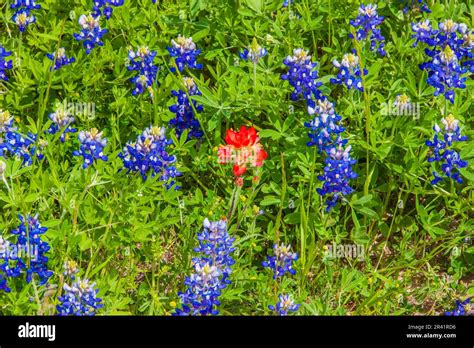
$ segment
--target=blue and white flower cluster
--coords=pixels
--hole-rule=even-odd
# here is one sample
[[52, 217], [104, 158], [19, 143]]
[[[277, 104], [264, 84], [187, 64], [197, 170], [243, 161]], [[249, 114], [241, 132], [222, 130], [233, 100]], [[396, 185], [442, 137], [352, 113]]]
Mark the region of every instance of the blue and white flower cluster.
[[[8, 277], [7, 275], [3, 273], [5, 269], [10, 270], [9, 263], [9, 258], [8, 252], [11, 248], [11, 244], [1, 236], [0, 237], [0, 262], [2, 262], [0, 265], [0, 292], [4, 291], [8, 293], [12, 291], [11, 290], [7, 283]], [[3, 162], [0, 161], [0, 166]], [[12, 273], [14, 272], [9, 271]]]
[[463, 301], [457, 300], [456, 301], [456, 308], [451, 311], [444, 312], [446, 316], [462, 316], [470, 314], [472, 314], [471, 303], [472, 297], [470, 297]]
[[412, 29], [414, 33], [412, 37], [416, 39], [414, 46], [421, 42], [431, 47], [424, 50], [430, 60], [421, 64], [419, 68], [428, 72], [427, 83], [435, 88], [434, 96], [443, 94], [446, 99], [454, 104], [455, 92], [456, 89], [463, 89], [467, 86], [465, 83], [468, 73], [474, 73], [474, 62], [473, 58], [474, 40], [474, 34], [468, 28], [466, 24], [461, 23], [457, 23], [450, 19], [441, 22], [438, 26], [438, 30], [434, 30], [428, 20], [412, 24]]
[[6, 70], [8, 70], [12, 69], [13, 65], [12, 60], [8, 60], [5, 58], [9, 56], [13, 53], [11, 51], [7, 51], [0, 43], [0, 79], [6, 81], [8, 81], [8, 77], [6, 74]]
[[[65, 49], [62, 47], [56, 51], [50, 54], [48, 52], [47, 57], [54, 63], [54, 70], [58, 70], [59, 69], [63, 66], [68, 65], [76, 61], [74, 57], [69, 58], [67, 57]], [[49, 69], [52, 70], [53, 66]]]
[[68, 114], [67, 110], [63, 107], [59, 106], [55, 112], [50, 114], [49, 117], [52, 122], [48, 130], [49, 133], [54, 135], [58, 132], [62, 132], [61, 133], [60, 139], [64, 144], [67, 133], [73, 133], [77, 132], [77, 129], [72, 127], [71, 125], [75, 120], [73, 116]]
[[293, 55], [285, 58], [283, 62], [288, 68], [288, 73], [280, 75], [282, 80], [287, 80], [294, 90], [291, 94], [291, 100], [295, 101], [302, 96], [310, 106], [314, 103], [313, 98], [318, 99], [322, 97], [319, 88], [322, 84], [321, 82], [317, 82], [318, 74], [316, 69], [317, 62], [312, 62], [310, 54], [309, 56], [307, 51], [303, 50], [301, 47], [293, 51]]
[[159, 68], [153, 63], [153, 61], [157, 53], [156, 51], [152, 52], [145, 46], [141, 46], [136, 51], [130, 50], [128, 56], [128, 64], [127, 69], [131, 71], [136, 71], [137, 75], [129, 79], [134, 83], [135, 87], [132, 92], [132, 95], [142, 94], [146, 90], [148, 91], [151, 97], [153, 97], [153, 84], [156, 80], [157, 73]]
[[[174, 179], [182, 174], [175, 168], [176, 157], [168, 154], [168, 146], [173, 142], [165, 137], [166, 129], [163, 127], [158, 127], [154, 126], [146, 129], [142, 134], [138, 136], [135, 142], [129, 143], [123, 148], [123, 152], [118, 155], [123, 161], [124, 167], [129, 171], [139, 172], [145, 181], [150, 174], [152, 178], [156, 175], [160, 175], [159, 180], [165, 182], [166, 187], [169, 189], [175, 184]], [[175, 189], [179, 189], [179, 186], [175, 186]]]
[[13, 126], [13, 118], [8, 111], [0, 110], [0, 157], [8, 158], [9, 157], [15, 157], [22, 160], [23, 165], [28, 166], [32, 164], [35, 154], [40, 161], [44, 156], [40, 151], [48, 144], [44, 139], [39, 139], [37, 143], [37, 135], [29, 132], [25, 135], [18, 132], [16, 127]]
[[181, 308], [177, 308], [173, 315], [183, 316], [194, 315], [215, 315], [219, 314], [218, 307], [220, 304], [219, 298], [221, 291], [231, 283], [229, 277], [232, 271], [231, 267], [235, 262], [231, 255], [235, 250], [233, 246], [234, 239], [229, 236], [227, 229], [227, 224], [225, 220], [221, 220], [216, 222], [211, 222], [206, 218], [203, 223], [204, 228], [202, 232], [198, 234], [199, 246], [194, 250], [202, 255], [193, 259], [194, 273], [187, 277], [184, 282], [187, 287], [185, 291], [179, 294], [182, 304]]
[[[70, 285], [66, 283], [63, 286], [63, 294], [57, 298], [61, 302], [56, 307], [58, 316], [94, 316], [100, 308], [104, 306], [101, 299], [97, 297], [98, 291], [99, 291], [96, 287], [96, 283], [92, 283], [87, 279], [81, 279], [79, 278]], [[74, 276], [70, 278], [74, 281]]]
[[[293, 276], [296, 272], [292, 265], [298, 258], [297, 253], [292, 253], [290, 245], [281, 244], [279, 245], [275, 243], [273, 248], [274, 252], [272, 256], [267, 256], [267, 260], [262, 263], [263, 267], [271, 269], [275, 280], [280, 277], [282, 277], [287, 273]], [[288, 294], [279, 294], [279, 301], [277, 301], [276, 305], [269, 305], [268, 308], [276, 313], [277, 315], [284, 316], [288, 315], [288, 312], [294, 312], [298, 310], [300, 306], [299, 304], [295, 304]]]
[[183, 77], [183, 84], [187, 91], [187, 93], [181, 90], [173, 90], [171, 94], [177, 98], [177, 102], [169, 107], [170, 112], [175, 113], [175, 117], [168, 122], [170, 126], [176, 129], [176, 134], [179, 139], [184, 130], [189, 130], [188, 139], [195, 138], [201, 138], [203, 135], [199, 122], [195, 117], [194, 110], [199, 113], [203, 111], [203, 106], [194, 100], [190, 100], [190, 96], [201, 95], [201, 93], [195, 83], [193, 78], [187, 77]]
[[16, 127], [14, 127], [14, 119], [13, 117], [8, 110], [4, 111], [0, 109], [0, 134], [16, 130]]
[[416, 39], [413, 45], [413, 48], [417, 46], [419, 42], [426, 43], [431, 46], [435, 45], [435, 41], [432, 37], [433, 31], [430, 20], [428, 19], [427, 19], [417, 23], [412, 23], [411, 27], [414, 34], [412, 34], [412, 38]]
[[[437, 124], [432, 128], [435, 132], [433, 140], [427, 140], [426, 145], [432, 148], [433, 156], [428, 158], [428, 162], [441, 162], [441, 169], [448, 178], [452, 178], [459, 183], [463, 182], [458, 169], [467, 167], [467, 162], [462, 160], [459, 153], [453, 148], [453, 143], [458, 142], [467, 141], [467, 136], [463, 136], [460, 131], [459, 122], [451, 113], [450, 115], [442, 119], [443, 129]], [[432, 186], [443, 180], [443, 177], [439, 175], [436, 171], [433, 171], [434, 178], [431, 182]]]
[[430, 13], [432, 12], [429, 7], [425, 0], [405, 0], [405, 2], [404, 0], [405, 6], [402, 12], [406, 13], [410, 11], [417, 12], [421, 12]]
[[110, 18], [113, 12], [113, 10], [112, 6], [116, 7], [121, 6], [124, 4], [124, 0], [94, 0], [93, 11], [93, 15], [96, 16], [104, 15], [106, 19]]
[[[181, 72], [187, 67], [191, 69], [201, 69], [203, 64], [197, 63], [196, 58], [200, 54], [201, 50], [197, 49], [196, 45], [193, 41], [192, 37], [187, 38], [178, 34], [178, 38], [171, 40], [171, 46], [167, 48], [169, 52], [170, 56], [175, 58], [175, 62], [178, 69]], [[173, 73], [177, 70], [173, 67], [169, 68]]]
[[326, 157], [324, 171], [323, 175], [318, 176], [318, 180], [323, 181], [323, 187], [316, 190], [321, 196], [329, 196], [326, 200], [326, 211], [330, 211], [334, 207], [338, 200], [354, 191], [350, 186], [350, 180], [357, 178], [357, 174], [353, 172], [352, 167], [357, 161], [351, 158], [350, 154], [351, 146], [346, 146], [348, 140], [339, 138], [334, 146], [327, 151], [328, 157]]
[[279, 300], [274, 307], [274, 305], [269, 305], [268, 308], [276, 313], [281, 316], [286, 316], [291, 312], [296, 312], [300, 308], [300, 304], [295, 304], [294, 300], [287, 294], [279, 294], [278, 296]]
[[[336, 201], [354, 190], [349, 185], [349, 180], [358, 176], [352, 171], [352, 165], [356, 163], [348, 154], [336, 162], [334, 158], [340, 149], [341, 144], [345, 145], [348, 140], [341, 138], [345, 128], [340, 125], [341, 118], [335, 111], [335, 106], [322, 94], [318, 88], [322, 84], [316, 81], [318, 75], [314, 68], [317, 64], [312, 62], [307, 52], [301, 49], [296, 49], [293, 56], [285, 59], [284, 64], [288, 66], [290, 70], [288, 74], [283, 74], [281, 78], [289, 81], [290, 85], [294, 87], [294, 91], [291, 96], [291, 100], [297, 100], [300, 95], [304, 96], [309, 114], [314, 116], [310, 122], [305, 122], [305, 127], [310, 128], [308, 146], [318, 146], [319, 153], [324, 151], [327, 155], [325, 171], [323, 175], [318, 176], [319, 180], [323, 181], [323, 188], [317, 190], [320, 195], [331, 195], [326, 200], [327, 212], [335, 205]], [[363, 88], [360, 82], [349, 75], [354, 74], [359, 62], [356, 55], [345, 55], [341, 65], [347, 71], [338, 75], [339, 81], [330, 81], [340, 83], [350, 81], [348, 85], [353, 85], [357, 88]], [[336, 164], [342, 169], [331, 168], [331, 165]], [[339, 178], [343, 170], [344, 178]], [[350, 152], [350, 146], [346, 150]]]
[[103, 137], [103, 132], [99, 132], [97, 128], [93, 128], [89, 131], [83, 131], [79, 132], [78, 139], [80, 143], [80, 147], [79, 150], [72, 151], [74, 156], [82, 156], [84, 161], [82, 168], [85, 169], [93, 164], [97, 160], [107, 161], [108, 157], [104, 155], [103, 151], [107, 143], [107, 139]]
[[297, 272], [293, 268], [293, 264], [298, 258], [297, 253], [292, 253], [290, 245], [285, 245], [282, 243], [281, 245], [275, 244], [273, 248], [274, 252], [273, 256], [268, 256], [266, 261], [262, 262], [263, 267], [270, 268], [273, 272], [273, 280], [283, 276], [287, 273], [293, 275]]
[[[176, 136], [180, 137], [184, 130], [189, 130], [188, 136], [188, 140], [192, 138], [201, 138], [204, 134], [201, 129], [200, 123], [196, 117], [195, 112], [202, 113], [203, 107], [190, 97], [201, 94], [194, 80], [189, 77], [183, 77], [182, 81], [186, 91], [180, 90], [173, 90], [171, 94], [177, 98], [177, 103], [169, 107], [169, 110], [177, 115], [169, 121], [170, 126], [176, 129]], [[179, 35], [177, 39], [172, 40], [172, 47], [167, 47], [171, 57], [175, 57], [175, 61], [179, 71], [182, 72], [186, 66], [190, 69], [201, 69], [203, 65], [197, 63], [196, 59], [200, 52], [191, 38], [186, 38]], [[173, 67], [169, 69], [174, 72], [177, 70]]]
[[239, 53], [240, 58], [252, 62], [253, 64], [257, 64], [260, 59], [264, 57], [267, 53], [267, 50], [259, 45], [256, 40], [255, 38], [254, 38], [251, 45], [247, 48], [244, 49], [243, 52]]
[[[359, 59], [354, 50], [352, 53], [345, 54], [341, 62], [337, 60], [333, 60], [333, 64], [335, 67], [340, 69], [335, 79], [331, 77], [330, 82], [334, 84], [344, 84], [349, 90], [353, 88], [362, 92], [364, 91], [362, 83], [361, 72], [360, 70]], [[367, 69], [364, 69], [364, 77], [368, 73]]]
[[32, 10], [36, 10], [41, 8], [40, 4], [36, 4], [35, 0], [15, 0], [10, 6], [11, 9], [17, 9], [13, 16], [12, 20], [19, 28], [20, 32], [24, 32], [27, 26], [35, 22], [36, 18], [31, 12]]
[[335, 139], [346, 129], [337, 123], [341, 120], [341, 116], [336, 113], [333, 103], [326, 98], [322, 99], [318, 99], [315, 104], [314, 108], [310, 106], [308, 108], [309, 115], [314, 115], [314, 118], [309, 122], [305, 122], [305, 126], [309, 128], [311, 131], [308, 135], [311, 140], [307, 144], [309, 147], [314, 145], [318, 146], [319, 153], [329, 150], [332, 147]]
[[4, 262], [0, 266], [0, 270], [3, 271], [3, 275], [0, 279], [0, 288], [6, 291], [10, 291], [6, 283], [6, 278], [16, 278], [25, 273], [27, 283], [31, 282], [34, 275], [37, 274], [39, 281], [39, 285], [44, 285], [54, 273], [47, 268], [48, 257], [44, 255], [50, 250], [50, 245], [41, 238], [48, 229], [40, 224], [38, 220], [38, 215], [24, 217], [19, 215], [20, 223], [17, 229], [10, 232], [18, 238], [15, 244], [10, 243], [0, 238], [0, 260]]
[[63, 276], [67, 277], [73, 280], [75, 280], [76, 274], [80, 272], [79, 271], [78, 266], [76, 262], [72, 260], [68, 260], [64, 262], [63, 266], [64, 272], [63, 271]]
[[[377, 5], [369, 4], [367, 5], [361, 4], [358, 11], [358, 15], [355, 20], [350, 20], [350, 25], [356, 29], [356, 40], [361, 41], [369, 37], [370, 43], [370, 50], [372, 51], [376, 50], [382, 56], [387, 55], [384, 49], [385, 45], [385, 39], [381, 32], [379, 25], [383, 24], [384, 17], [377, 14]], [[353, 33], [348, 35], [353, 38]]]
[[79, 34], [75, 33], [74, 32], [74, 36], [77, 41], [83, 41], [83, 44], [86, 49], [86, 53], [90, 54], [91, 50], [96, 46], [103, 46], [101, 39], [108, 31], [107, 29], [102, 29], [100, 26], [100, 16], [93, 16], [92, 14], [86, 15], [82, 14], [79, 18], [78, 22], [82, 29]]
[[0, 276], [0, 291], [11, 292], [11, 289], [8, 287], [7, 280], [1, 273]]

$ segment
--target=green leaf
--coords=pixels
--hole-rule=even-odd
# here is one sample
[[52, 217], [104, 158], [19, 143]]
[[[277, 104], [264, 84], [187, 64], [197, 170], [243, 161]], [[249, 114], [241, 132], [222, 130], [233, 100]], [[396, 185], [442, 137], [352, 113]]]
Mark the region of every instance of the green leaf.
[[279, 198], [272, 196], [268, 196], [262, 200], [260, 204], [263, 206], [273, 205], [280, 204], [281, 201], [280, 198]]

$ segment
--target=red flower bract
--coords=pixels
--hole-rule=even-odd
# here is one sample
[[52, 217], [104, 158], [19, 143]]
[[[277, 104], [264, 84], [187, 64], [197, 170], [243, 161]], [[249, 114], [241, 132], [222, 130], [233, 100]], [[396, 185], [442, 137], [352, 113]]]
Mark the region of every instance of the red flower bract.
[[[254, 127], [248, 127], [242, 126], [239, 131], [227, 130], [225, 140], [227, 145], [220, 145], [218, 151], [219, 163], [223, 164], [228, 163], [233, 163], [233, 172], [236, 177], [240, 179], [247, 171], [248, 167], [259, 167], [263, 165], [263, 161], [267, 158], [267, 153], [259, 142], [259, 137]], [[242, 184], [242, 179], [238, 182]]]
[[254, 127], [249, 127], [248, 129], [243, 125], [238, 132], [231, 129], [227, 130], [225, 140], [228, 145], [232, 145], [236, 148], [240, 148], [254, 145], [258, 140], [258, 136], [256, 131]]
[[240, 166], [236, 164], [233, 167], [233, 171], [235, 176], [238, 177], [242, 176], [246, 171], [247, 170], [246, 166]]

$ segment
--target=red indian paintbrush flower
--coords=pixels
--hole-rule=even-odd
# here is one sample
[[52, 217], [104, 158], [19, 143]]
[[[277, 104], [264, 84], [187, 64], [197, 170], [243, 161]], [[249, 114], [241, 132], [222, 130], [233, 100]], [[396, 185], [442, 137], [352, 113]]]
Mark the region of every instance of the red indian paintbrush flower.
[[243, 182], [242, 177], [246, 172], [248, 167], [259, 167], [263, 165], [263, 161], [267, 158], [267, 153], [259, 142], [259, 137], [254, 127], [247, 128], [243, 125], [239, 131], [227, 130], [225, 140], [227, 145], [220, 145], [218, 151], [219, 163], [223, 164], [228, 163], [233, 163], [233, 170], [234, 174], [237, 178], [237, 183], [240, 187]]

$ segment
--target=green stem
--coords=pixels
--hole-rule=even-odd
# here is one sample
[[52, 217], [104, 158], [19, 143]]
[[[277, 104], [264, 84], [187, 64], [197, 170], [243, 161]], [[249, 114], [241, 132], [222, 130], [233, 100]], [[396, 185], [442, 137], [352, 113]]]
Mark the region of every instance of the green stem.
[[370, 96], [368, 92], [368, 88], [366, 84], [364, 70], [364, 63], [362, 53], [362, 49], [359, 43], [356, 39], [356, 35], [353, 31], [354, 43], [359, 61], [359, 65], [360, 73], [361, 78], [363, 87], [363, 94], [365, 105], [364, 109], [366, 118], [365, 122], [366, 142], [366, 148], [367, 146], [366, 155], [366, 177], [364, 185], [364, 195], [368, 195], [369, 187], [371, 178], [370, 171], [370, 150], [369, 150], [371, 138], [370, 137], [371, 124], [370, 101]]
[[257, 63], [255, 62], [253, 62], [253, 71], [254, 87], [254, 93], [257, 97]]

